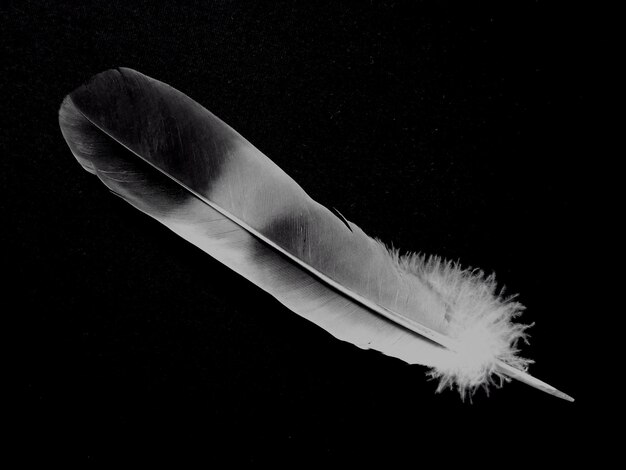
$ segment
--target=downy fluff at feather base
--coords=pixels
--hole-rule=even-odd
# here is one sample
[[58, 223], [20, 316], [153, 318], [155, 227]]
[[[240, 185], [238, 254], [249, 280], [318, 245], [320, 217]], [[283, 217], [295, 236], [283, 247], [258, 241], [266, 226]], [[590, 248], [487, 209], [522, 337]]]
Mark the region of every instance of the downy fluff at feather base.
[[457, 389], [462, 398], [473, 395], [477, 389], [482, 387], [488, 392], [490, 386], [500, 387], [502, 382], [510, 379], [497, 368], [499, 360], [525, 372], [533, 361], [519, 356], [518, 344], [520, 340], [528, 343], [528, 335], [525, 331], [533, 325], [518, 324], [514, 320], [524, 311], [524, 306], [514, 300], [515, 296], [503, 297], [504, 291], [499, 293], [494, 274], [487, 276], [479, 269], [464, 269], [457, 263], [446, 261], [439, 257], [414, 253], [402, 254], [396, 249], [389, 248], [379, 241], [387, 250], [399, 269], [408, 274], [416, 276], [440, 295], [442, 300], [451, 307], [446, 318], [449, 323], [449, 336], [457, 340], [458, 356], [431, 369], [428, 374], [431, 378], [439, 380], [438, 392], [448, 388]]

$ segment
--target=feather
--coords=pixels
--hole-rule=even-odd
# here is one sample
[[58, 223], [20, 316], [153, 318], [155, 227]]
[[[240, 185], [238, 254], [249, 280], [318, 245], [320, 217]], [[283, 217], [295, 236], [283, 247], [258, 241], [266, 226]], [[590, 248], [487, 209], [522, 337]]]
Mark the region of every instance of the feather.
[[75, 158], [88, 171], [96, 175], [111, 191], [278, 299], [285, 306], [339, 338], [366, 350], [370, 348], [411, 363], [431, 367], [430, 376], [440, 378], [438, 390], [456, 387], [463, 398], [481, 387], [515, 378], [556, 396], [571, 400], [567, 395], [525, 373], [529, 360], [518, 356], [517, 342], [526, 338], [525, 326], [512, 321], [522, 310], [521, 304], [499, 297], [493, 277], [485, 277], [481, 272], [465, 270], [455, 264], [412, 254], [402, 255], [365, 234], [358, 226], [312, 200], [298, 184], [233, 129], [182, 92], [131, 69], [120, 68], [101, 73], [65, 97], [59, 112], [60, 129]]

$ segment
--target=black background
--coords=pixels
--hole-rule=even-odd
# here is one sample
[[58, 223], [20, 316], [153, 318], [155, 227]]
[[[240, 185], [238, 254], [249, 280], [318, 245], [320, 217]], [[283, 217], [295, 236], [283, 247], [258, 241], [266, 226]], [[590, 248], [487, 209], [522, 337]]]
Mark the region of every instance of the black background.
[[[18, 366], [19, 420], [12, 434], [27, 444], [24, 456], [59, 454], [93, 462], [127, 451], [143, 458], [171, 453], [177, 443], [186, 443], [178, 458], [198, 453], [208, 461], [221, 457], [250, 463], [294, 457], [293, 467], [311, 459], [366, 461], [407, 457], [417, 466], [425, 454], [478, 461], [523, 455], [536, 463], [535, 449], [561, 458], [579, 453], [588, 396], [583, 386], [592, 364], [576, 343], [584, 328], [578, 257], [572, 255], [580, 245], [579, 158], [588, 152], [586, 107], [589, 96], [582, 73], [590, 47], [582, 26], [586, 12], [547, 7], [546, 2], [480, 3], [467, 8], [436, 2], [216, 2], [187, 3], [121, 2], [9, 2], [3, 4], [4, 106], [2, 133], [3, 244], [8, 265], [7, 299], [17, 300], [9, 315], [19, 321], [9, 333], [18, 343], [9, 362]], [[536, 323], [523, 354], [536, 360], [529, 372], [577, 398], [573, 405], [515, 382], [463, 404], [455, 392], [435, 393], [436, 384], [426, 380], [425, 370], [336, 340], [110, 193], [75, 162], [58, 129], [57, 111], [63, 97], [95, 73], [117, 66], [131, 67], [180, 89], [230, 124], [294, 178], [317, 201], [336, 208], [370, 234], [405, 250], [437, 254], [492, 273], [528, 307], [522, 320]]]

